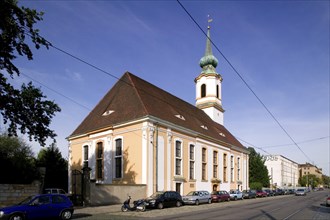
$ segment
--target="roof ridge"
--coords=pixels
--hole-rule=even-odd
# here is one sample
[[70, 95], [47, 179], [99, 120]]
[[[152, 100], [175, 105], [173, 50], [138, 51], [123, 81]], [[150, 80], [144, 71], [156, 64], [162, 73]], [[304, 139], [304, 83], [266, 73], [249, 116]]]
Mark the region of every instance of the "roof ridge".
[[139, 91], [136, 86], [132, 78], [132, 76], [133, 76], [141, 80], [142, 80], [142, 79], [135, 75], [127, 71], [124, 75], [127, 74], [127, 75], [130, 80], [132, 86], [136, 93], [139, 98], [139, 100], [142, 105], [144, 109], [144, 112], [149, 115], [149, 112], [146, 107], [144, 102], [143, 102], [140, 94]]

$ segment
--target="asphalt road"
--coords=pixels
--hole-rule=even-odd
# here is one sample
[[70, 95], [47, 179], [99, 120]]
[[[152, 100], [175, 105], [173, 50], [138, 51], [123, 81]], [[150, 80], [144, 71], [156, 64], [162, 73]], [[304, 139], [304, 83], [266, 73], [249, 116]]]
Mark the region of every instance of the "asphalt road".
[[103, 211], [101, 214], [94, 210], [93, 212], [86, 213], [82, 210], [73, 216], [73, 219], [90, 220], [107, 219], [111, 220], [116, 219], [147, 219], [151, 220], [155, 219], [160, 220], [176, 219], [180, 220], [189, 219], [233, 219], [256, 220], [296, 220], [306, 219], [311, 220], [330, 220], [330, 207], [326, 207], [324, 203], [325, 201], [326, 195], [330, 193], [329, 191], [310, 192], [305, 196], [298, 196], [290, 195], [252, 199], [247, 199], [240, 201], [236, 201], [217, 203], [207, 204], [196, 206], [193, 205], [180, 207], [166, 208], [162, 210], [155, 209], [144, 212], [128, 212], [124, 213], [120, 212], [120, 208], [117, 204], [116, 211]]

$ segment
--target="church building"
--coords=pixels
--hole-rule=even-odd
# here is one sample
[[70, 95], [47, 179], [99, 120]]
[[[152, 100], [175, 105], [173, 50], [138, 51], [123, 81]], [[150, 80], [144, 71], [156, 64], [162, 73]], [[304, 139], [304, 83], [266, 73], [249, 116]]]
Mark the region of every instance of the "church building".
[[147, 197], [157, 191], [174, 190], [184, 195], [193, 190], [206, 190], [210, 192], [216, 190], [245, 189], [249, 188], [248, 164], [249, 158], [247, 149], [224, 127], [224, 110], [222, 106], [221, 90], [222, 78], [216, 71], [218, 61], [212, 52], [210, 37], [210, 27], [208, 27], [205, 55], [200, 60], [201, 73], [194, 79], [196, 90], [196, 104], [193, 105], [167, 92], [129, 72], [124, 73], [118, 81], [87, 116], [68, 138], [69, 144], [69, 190], [73, 191], [76, 183], [74, 179], [73, 170], [80, 170], [84, 167], [90, 167], [90, 180], [94, 184], [90, 191], [91, 197], [97, 194], [98, 198], [94, 198], [94, 204], [107, 197], [116, 198], [118, 202], [125, 198], [128, 193], [141, 197]]

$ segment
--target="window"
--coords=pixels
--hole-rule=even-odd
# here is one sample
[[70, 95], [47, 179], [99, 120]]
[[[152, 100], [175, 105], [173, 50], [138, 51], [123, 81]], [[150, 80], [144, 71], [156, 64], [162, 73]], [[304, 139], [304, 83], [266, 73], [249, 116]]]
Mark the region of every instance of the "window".
[[218, 153], [217, 151], [213, 151], [213, 178], [218, 178]]
[[89, 155], [88, 149], [88, 145], [85, 145], [83, 148], [84, 155], [83, 162], [83, 167], [88, 167], [88, 153]]
[[219, 85], [217, 85], [216, 88], [216, 97], [219, 98]]
[[232, 183], [234, 180], [234, 156], [231, 156], [230, 161], [230, 165], [231, 163], [230, 168], [230, 175], [231, 179], [230, 177]]
[[96, 153], [96, 179], [100, 180], [103, 179], [103, 144], [102, 142], [98, 142], [97, 144]]
[[175, 175], [181, 175], [181, 166], [182, 160], [181, 149], [182, 145], [180, 141], [176, 141], [175, 150], [175, 158], [176, 156], [175, 165]]
[[189, 147], [189, 179], [191, 180], [195, 179], [194, 171], [195, 169], [195, 146], [191, 144]]
[[115, 178], [122, 178], [122, 155], [123, 157], [122, 152], [122, 139], [116, 139], [115, 141], [116, 145], [115, 154]]
[[237, 180], [240, 180], [240, 158], [237, 158]]
[[224, 182], [227, 182], [227, 154], [224, 154], [223, 157], [223, 178]]
[[202, 180], [206, 180], [206, 169], [207, 165], [206, 154], [206, 148], [202, 148]]
[[201, 96], [202, 98], [206, 96], [206, 86], [207, 85], [203, 84], [201, 86]]
[[66, 202], [66, 201], [63, 196], [58, 195], [54, 195], [52, 198], [52, 202], [55, 204], [67, 203]]

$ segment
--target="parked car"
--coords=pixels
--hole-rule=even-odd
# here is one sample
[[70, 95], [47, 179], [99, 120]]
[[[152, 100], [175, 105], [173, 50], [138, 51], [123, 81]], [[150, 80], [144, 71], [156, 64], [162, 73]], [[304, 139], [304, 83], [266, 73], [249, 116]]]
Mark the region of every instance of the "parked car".
[[300, 188], [296, 190], [295, 195], [298, 196], [306, 196], [306, 192], [305, 189], [301, 188]]
[[256, 190], [256, 193], [257, 197], [267, 197], [267, 193], [265, 191], [261, 190]]
[[178, 192], [174, 191], [158, 191], [153, 194], [145, 200], [147, 204], [147, 208], [157, 208], [162, 209], [165, 207], [169, 207], [173, 206], [180, 207], [183, 203], [182, 197], [181, 196]]
[[276, 195], [284, 195], [284, 190], [280, 189], [276, 189], [275, 192]]
[[201, 203], [210, 203], [212, 202], [211, 195], [208, 191], [192, 191], [187, 194], [187, 195], [182, 197], [183, 203], [186, 204], [192, 204], [199, 205]]
[[276, 196], [275, 191], [268, 189], [263, 190], [267, 193], [267, 196], [275, 196], [275, 194]]
[[242, 191], [243, 195], [243, 198], [246, 199], [256, 198], [257, 197], [256, 192], [255, 190], [244, 190]]
[[74, 211], [73, 204], [67, 196], [59, 194], [42, 194], [40, 195], [30, 196], [18, 204], [13, 206], [2, 208], [0, 210], [0, 219], [7, 219], [14, 220], [18, 219], [20, 220], [25, 219], [23, 220], [36, 219], [44, 219], [59, 218], [63, 220], [71, 219]]
[[325, 206], [326, 204], [326, 206], [330, 206], [330, 196], [329, 194], [326, 198]]
[[230, 193], [230, 199], [232, 200], [243, 199], [243, 195], [241, 191], [237, 190], [230, 190], [229, 195]]
[[288, 189], [289, 194], [295, 194], [295, 190], [293, 189]]
[[212, 202], [230, 201], [230, 194], [226, 191], [222, 190], [220, 191], [213, 191], [211, 194]]
[[57, 188], [45, 188], [43, 193], [46, 194], [62, 194], [67, 195], [67, 192], [66, 194], [65, 190]]

